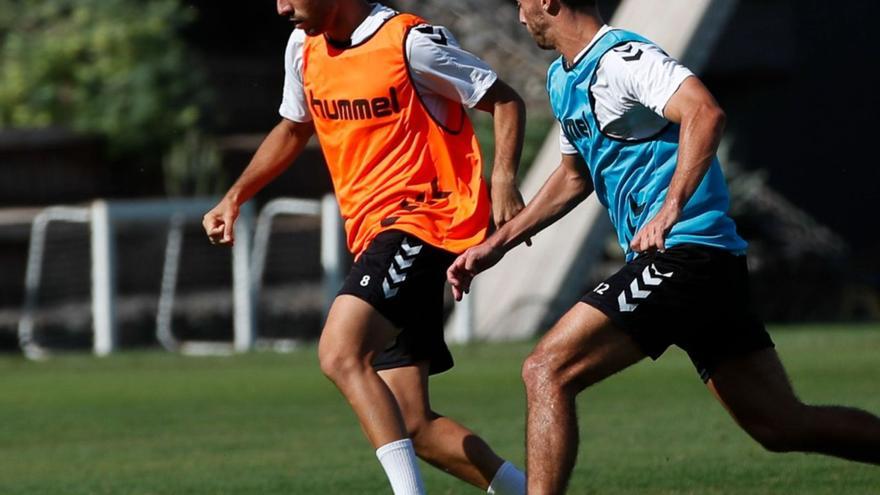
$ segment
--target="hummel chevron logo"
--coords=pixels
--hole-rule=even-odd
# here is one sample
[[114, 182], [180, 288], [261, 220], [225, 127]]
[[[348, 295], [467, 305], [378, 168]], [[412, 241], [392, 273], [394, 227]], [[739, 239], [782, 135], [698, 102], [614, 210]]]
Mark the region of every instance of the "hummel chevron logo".
[[398, 266], [403, 270], [409, 268], [413, 263], [415, 259], [411, 259], [407, 260], [399, 253], [397, 253], [394, 258]]
[[627, 226], [630, 232], [634, 235], [635, 235], [637, 228], [633, 221], [633, 219], [629, 216], [627, 216], [626, 223], [627, 221]]
[[424, 26], [420, 27], [417, 27], [416, 30], [427, 35], [439, 35], [438, 38], [429, 37], [433, 42], [442, 45], [447, 45], [447, 38], [442, 29], [438, 29], [433, 26]]
[[393, 264], [388, 271], [389, 278], [391, 279], [392, 283], [398, 284], [402, 282], [406, 279], [406, 273], [398, 273], [395, 268]]
[[435, 200], [444, 199], [450, 196], [452, 192], [440, 190], [439, 185], [439, 179], [435, 177], [431, 184], [432, 191], [431, 192], [431, 197]]
[[628, 214], [626, 218], [627, 226], [634, 235], [638, 231], [634, 221], [634, 217], [640, 216], [644, 210], [646, 204], [639, 205], [633, 197], [629, 197], [630, 214]]
[[627, 300], [625, 295], [625, 291], [622, 291], [619, 295], [618, 299], [619, 307], [621, 312], [633, 312], [638, 306], [638, 304], [630, 304]]
[[410, 246], [408, 239], [404, 239], [404, 240], [401, 244], [401, 248], [406, 255], [411, 257], [416, 255], [422, 250], [422, 245]]
[[[634, 62], [642, 57], [642, 49], [638, 48], [632, 55], [621, 57], [624, 60], [628, 62]], [[631, 53], [636, 47], [630, 43], [616, 48], [613, 50], [618, 53]]]
[[628, 62], [633, 61], [638, 61], [641, 57], [643, 53], [643, 52], [640, 48], [636, 53], [630, 56], [623, 56], [622, 58], [623, 60]]
[[387, 279], [383, 279], [383, 286], [382, 284], [384, 294], [386, 299], [393, 297], [399, 292], [399, 288], [392, 288], [389, 284]]
[[653, 265], [652, 263], [651, 268], [655, 275], [665, 278], [670, 278], [673, 276], [674, 272], [663, 273], [659, 272], [659, 271], [654, 264]]
[[642, 289], [639, 285], [639, 278], [634, 278], [629, 286], [632, 302], [627, 298], [626, 289], [621, 292], [618, 297], [618, 304], [621, 312], [632, 312], [636, 310], [639, 304], [638, 301], [646, 299], [650, 296], [652, 292], [650, 288], [658, 286], [666, 279], [671, 278], [675, 272], [661, 273], [653, 263], [650, 266], [645, 268], [641, 274], [641, 280], [646, 288]]
[[[631, 55], [627, 56], [622, 56], [623, 61], [636, 61], [640, 59], [643, 53], [642, 49], [637, 49], [637, 51]], [[632, 53], [635, 48], [631, 43], [622, 47], [614, 48], [614, 51], [621, 53]]]
[[[645, 285], [650, 286], [658, 286], [662, 282], [663, 278], [669, 278], [673, 275], [673, 271], [665, 274], [661, 273], [657, 270], [656, 266], [652, 264], [650, 267], [646, 267], [642, 273], [642, 280]], [[653, 270], [657, 276], [651, 276], [650, 270]]]
[[384, 277], [382, 286], [385, 298], [389, 299], [393, 297], [398, 293], [400, 285], [406, 280], [407, 275], [407, 271], [413, 264], [415, 260], [415, 256], [419, 254], [423, 247], [422, 245], [411, 245], [408, 239], [404, 238], [388, 269], [386, 278]]
[[644, 209], [645, 205], [646, 204], [639, 205], [634, 198], [630, 197], [629, 200], [629, 205], [632, 212], [635, 216], [641, 215]]
[[638, 279], [634, 279], [630, 285], [630, 289], [633, 299], [645, 299], [651, 294], [651, 290], [641, 290], [638, 286]]

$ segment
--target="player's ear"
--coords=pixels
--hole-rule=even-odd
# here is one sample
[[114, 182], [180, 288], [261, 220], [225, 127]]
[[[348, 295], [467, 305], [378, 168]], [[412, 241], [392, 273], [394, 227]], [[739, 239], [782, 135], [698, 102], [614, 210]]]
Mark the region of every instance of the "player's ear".
[[542, 10], [548, 14], [555, 16], [559, 11], [561, 6], [561, 0], [541, 0]]

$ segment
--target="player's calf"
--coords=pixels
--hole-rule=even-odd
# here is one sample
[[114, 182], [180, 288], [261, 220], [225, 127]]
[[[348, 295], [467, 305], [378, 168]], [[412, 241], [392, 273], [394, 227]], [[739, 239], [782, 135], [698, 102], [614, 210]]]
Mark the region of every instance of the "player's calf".
[[798, 412], [791, 414], [787, 414], [783, 417], [765, 418], [754, 418], [746, 420], [739, 420], [738, 422], [745, 432], [765, 449], [770, 452], [779, 453], [807, 450], [809, 436], [808, 429], [803, 421], [802, 408], [798, 408]]
[[764, 421], [738, 421], [744, 430], [767, 450], [774, 453], [797, 452], [809, 452], [825, 454], [862, 462], [876, 464], [880, 463], [880, 418], [865, 411], [853, 408], [836, 406], [811, 406], [800, 403], [796, 411]]

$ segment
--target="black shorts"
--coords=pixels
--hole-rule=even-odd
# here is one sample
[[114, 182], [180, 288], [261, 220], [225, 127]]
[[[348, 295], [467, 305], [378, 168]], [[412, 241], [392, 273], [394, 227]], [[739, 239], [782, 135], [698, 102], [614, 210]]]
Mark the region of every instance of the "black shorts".
[[449, 370], [453, 365], [453, 359], [444, 339], [443, 302], [447, 269], [455, 258], [454, 254], [425, 243], [412, 235], [392, 230], [380, 233], [354, 263], [339, 293], [355, 296], [367, 302], [401, 331], [393, 342], [373, 359], [373, 367], [378, 370], [406, 366], [425, 361], [429, 362], [429, 373], [434, 374]]
[[580, 300], [604, 312], [616, 325], [629, 334], [647, 355], [656, 360], [670, 345], [675, 344], [687, 352], [704, 382], [708, 380], [717, 364], [725, 359], [742, 355], [774, 345], [763, 324], [750, 310], [747, 263], [745, 255], [736, 255], [724, 250], [698, 245], [680, 245], [661, 252], [646, 253], [631, 261]]

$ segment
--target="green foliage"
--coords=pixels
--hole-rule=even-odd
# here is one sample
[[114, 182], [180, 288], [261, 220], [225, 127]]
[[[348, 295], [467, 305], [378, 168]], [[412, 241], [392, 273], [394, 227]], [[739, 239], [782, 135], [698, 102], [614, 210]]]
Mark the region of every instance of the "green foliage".
[[[547, 136], [548, 130], [552, 128], [553, 122], [552, 118], [548, 115], [537, 112], [534, 114], [530, 114], [526, 122], [521, 160], [517, 175], [519, 182], [525, 177], [537, 156]], [[494, 157], [494, 122], [491, 115], [481, 112], [473, 112], [471, 116], [475, 132], [481, 145], [484, 167], [484, 175], [488, 178], [491, 174], [491, 169]]]
[[41, 128], [51, 126], [64, 126], [80, 132], [106, 136], [112, 153], [162, 152], [196, 125], [199, 115], [200, 77], [186, 57], [185, 48], [178, 31], [193, 19], [193, 13], [183, 8], [177, 0], [146, 0], [139, 2], [124, 0], [0, 0], [0, 128]]
[[197, 131], [190, 131], [181, 139], [177, 140], [164, 157], [163, 165], [165, 184], [165, 191], [171, 196], [205, 195], [216, 194], [223, 190], [227, 180], [220, 167], [221, 155], [215, 141]]

